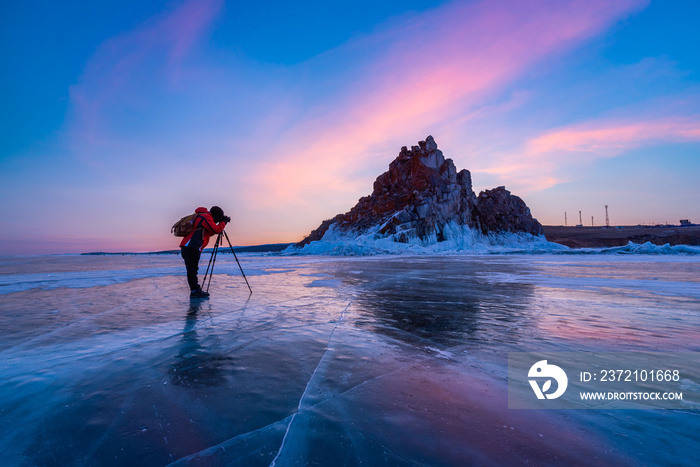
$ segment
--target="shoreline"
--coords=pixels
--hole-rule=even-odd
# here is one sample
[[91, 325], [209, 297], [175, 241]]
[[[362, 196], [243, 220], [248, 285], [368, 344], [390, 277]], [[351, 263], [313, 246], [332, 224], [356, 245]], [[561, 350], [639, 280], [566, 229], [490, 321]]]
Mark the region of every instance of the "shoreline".
[[610, 227], [586, 226], [581, 227], [569, 226], [544, 226], [544, 235], [548, 241], [561, 244], [573, 248], [591, 248], [624, 246], [631, 242], [642, 244], [648, 242], [657, 245], [669, 244], [673, 246], [678, 245], [700, 246], [700, 225], [682, 226], [614, 226]]

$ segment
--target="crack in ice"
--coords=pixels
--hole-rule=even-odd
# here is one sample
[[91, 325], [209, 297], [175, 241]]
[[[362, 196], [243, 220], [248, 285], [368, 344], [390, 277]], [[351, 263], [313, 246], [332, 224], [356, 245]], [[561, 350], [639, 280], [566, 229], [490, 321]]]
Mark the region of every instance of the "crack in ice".
[[286, 440], [296, 416], [302, 409], [302, 406], [310, 385], [314, 378], [318, 369], [325, 358], [330, 348], [334, 333], [340, 324], [343, 322], [345, 314], [352, 302], [349, 302], [347, 306], [342, 311], [340, 317], [330, 333], [327, 345], [316, 367], [312, 373], [300, 398], [297, 409], [292, 415], [279, 449], [275, 457], [270, 464], [270, 467], [274, 467], [285, 445]]
[[212, 446], [206, 448], [181, 458], [167, 465], [167, 467], [178, 465], [202, 455], [209, 455], [220, 449], [226, 452], [226, 445], [239, 440], [246, 438], [270, 428], [292, 417], [291, 415], [259, 428], [237, 435], [234, 437]]
[[[206, 455], [214, 452], [219, 449], [226, 450], [226, 446], [233, 442], [263, 431], [287, 420], [291, 420], [298, 413], [303, 412], [303, 410], [300, 411], [262, 427], [240, 434], [215, 445], [206, 448], [179, 459], [167, 466], [173, 466], [177, 465], [182, 461], [190, 460], [200, 455]], [[315, 404], [310, 407], [321, 407], [331, 402], [339, 397], [341, 397], [369, 383], [391, 375], [410, 367], [419, 366], [415, 363], [409, 363], [401, 366], [391, 371], [375, 376], [344, 390], [344, 391]], [[289, 423], [286, 430], [288, 430], [291, 423]]]

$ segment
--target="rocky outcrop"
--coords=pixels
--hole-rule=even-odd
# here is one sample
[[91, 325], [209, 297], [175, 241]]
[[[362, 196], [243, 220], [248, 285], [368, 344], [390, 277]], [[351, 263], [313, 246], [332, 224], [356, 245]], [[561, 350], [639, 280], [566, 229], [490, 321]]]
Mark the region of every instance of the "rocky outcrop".
[[447, 224], [463, 225], [480, 230], [484, 233], [504, 231], [515, 232], [526, 232], [536, 235], [542, 235], [542, 226], [532, 217], [529, 209], [519, 197], [511, 195], [503, 186], [485, 191], [476, 196], [472, 188], [471, 173], [465, 169], [458, 172], [452, 160], [444, 157], [431, 135], [410, 149], [404, 146], [394, 161], [390, 165], [388, 171], [376, 178], [371, 196], [364, 197], [348, 212], [327, 220], [297, 245], [301, 247], [324, 236], [331, 226], [340, 232], [363, 234], [373, 229], [379, 237], [390, 237], [399, 242], [407, 242], [413, 238], [424, 239], [430, 237], [439, 242], [443, 240], [443, 230]]
[[482, 191], [477, 199], [475, 216], [483, 232], [497, 231], [520, 232], [526, 232], [536, 235], [543, 235], [543, 229], [540, 223], [531, 216], [530, 210], [522, 199], [511, 194], [503, 185], [491, 190]]

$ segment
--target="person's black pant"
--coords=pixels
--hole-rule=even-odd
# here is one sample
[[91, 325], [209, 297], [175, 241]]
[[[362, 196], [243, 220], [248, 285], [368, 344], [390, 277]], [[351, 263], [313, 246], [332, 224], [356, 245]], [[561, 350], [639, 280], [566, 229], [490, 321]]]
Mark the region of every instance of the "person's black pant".
[[199, 289], [198, 278], [198, 264], [200, 259], [201, 253], [198, 248], [185, 247], [181, 247], [181, 254], [185, 262], [187, 273], [187, 279], [190, 289], [193, 291]]

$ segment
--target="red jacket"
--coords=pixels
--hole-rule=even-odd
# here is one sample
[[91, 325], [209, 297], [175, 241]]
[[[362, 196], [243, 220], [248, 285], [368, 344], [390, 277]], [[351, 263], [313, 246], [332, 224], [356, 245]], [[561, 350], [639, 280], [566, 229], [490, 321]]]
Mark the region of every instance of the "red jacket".
[[203, 207], [198, 207], [194, 212], [199, 215], [195, 218], [193, 231], [180, 242], [180, 247], [187, 247], [196, 248], [202, 251], [207, 245], [211, 236], [222, 232], [226, 226], [226, 222], [215, 223], [209, 211]]

